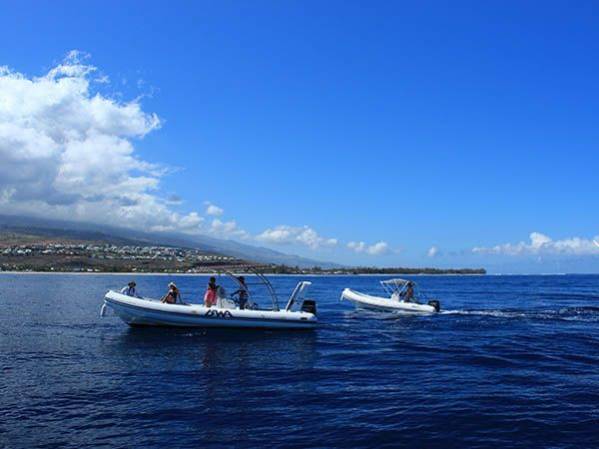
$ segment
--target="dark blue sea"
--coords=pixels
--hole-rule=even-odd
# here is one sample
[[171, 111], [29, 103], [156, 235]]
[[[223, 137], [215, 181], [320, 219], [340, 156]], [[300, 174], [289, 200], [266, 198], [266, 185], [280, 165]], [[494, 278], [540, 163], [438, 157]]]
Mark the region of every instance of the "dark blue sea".
[[[476, 448], [508, 447], [589, 448], [599, 446], [599, 276], [533, 276], [415, 277], [424, 291], [441, 300], [444, 313], [433, 316], [400, 316], [360, 312], [338, 299], [344, 286], [376, 294], [379, 277], [314, 277], [310, 296], [317, 300], [321, 327], [314, 331], [221, 331], [130, 328], [114, 316], [98, 316], [104, 292], [124, 285], [131, 276], [87, 275], [26, 275], [0, 274], [0, 447], [19, 448], [150, 447], [154, 448], [267, 447], [343, 447]], [[208, 279], [201, 277], [138, 276], [139, 293], [156, 297], [165, 292], [167, 282], [174, 279], [188, 302], [198, 301]], [[299, 280], [295, 276], [271, 278], [282, 299]]]

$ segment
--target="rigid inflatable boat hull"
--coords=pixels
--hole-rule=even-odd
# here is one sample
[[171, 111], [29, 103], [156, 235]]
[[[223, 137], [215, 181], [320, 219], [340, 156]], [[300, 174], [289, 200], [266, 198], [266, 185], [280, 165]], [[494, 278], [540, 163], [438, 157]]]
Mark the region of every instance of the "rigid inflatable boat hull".
[[351, 302], [357, 307], [363, 309], [387, 312], [414, 314], [424, 314], [435, 313], [438, 311], [434, 306], [427, 304], [423, 304], [412, 302], [397, 301], [390, 298], [378, 297], [365, 294], [346, 288], [342, 294], [342, 298]]
[[296, 311], [274, 311], [229, 309], [213, 307], [208, 308], [202, 305], [165, 304], [158, 301], [131, 297], [110, 290], [104, 298], [105, 305], [109, 308], [126, 323], [133, 326], [154, 326], [195, 327], [206, 328], [210, 327], [239, 328], [290, 329], [309, 329], [315, 327], [318, 321], [314, 314]]

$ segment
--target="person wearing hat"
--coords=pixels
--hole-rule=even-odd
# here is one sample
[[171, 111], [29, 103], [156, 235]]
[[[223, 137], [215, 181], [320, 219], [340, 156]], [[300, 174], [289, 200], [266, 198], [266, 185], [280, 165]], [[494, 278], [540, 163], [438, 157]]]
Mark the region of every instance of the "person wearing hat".
[[135, 281], [131, 281], [126, 286], [121, 289], [121, 294], [122, 294], [133, 297], [139, 297], [136, 292], [136, 285]]
[[181, 299], [181, 296], [179, 291], [176, 285], [172, 282], [168, 284], [169, 290], [167, 293], [161, 300], [162, 303], [175, 304], [178, 300], [180, 303]]

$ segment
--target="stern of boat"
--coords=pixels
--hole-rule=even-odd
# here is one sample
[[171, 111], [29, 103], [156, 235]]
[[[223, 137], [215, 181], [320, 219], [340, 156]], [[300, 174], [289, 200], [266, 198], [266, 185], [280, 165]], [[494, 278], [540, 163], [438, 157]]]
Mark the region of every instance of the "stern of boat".
[[440, 301], [438, 300], [430, 300], [426, 303], [430, 306], [434, 308], [436, 313], [440, 312], [441, 308]]

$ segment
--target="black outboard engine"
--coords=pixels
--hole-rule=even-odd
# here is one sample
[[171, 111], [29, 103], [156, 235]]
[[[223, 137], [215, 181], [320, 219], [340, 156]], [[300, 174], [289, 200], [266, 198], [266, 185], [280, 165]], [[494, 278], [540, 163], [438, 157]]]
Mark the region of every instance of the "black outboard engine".
[[301, 309], [299, 309], [303, 312], [307, 312], [316, 315], [317, 313], [316, 301], [308, 299], [305, 299], [302, 303]]
[[440, 312], [440, 302], [437, 300], [430, 300], [429, 302], [428, 300], [428, 305], [433, 306], [436, 312]]

